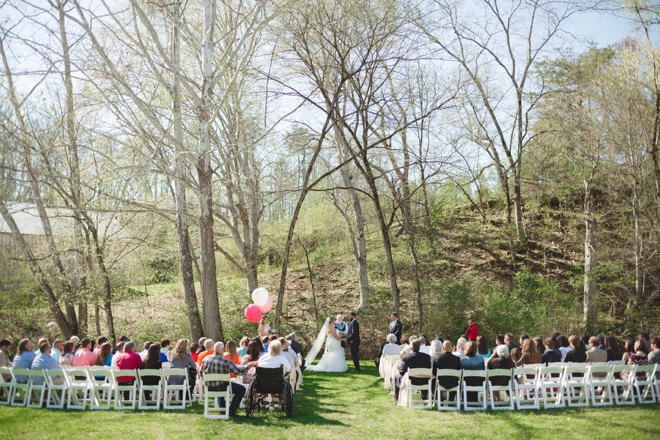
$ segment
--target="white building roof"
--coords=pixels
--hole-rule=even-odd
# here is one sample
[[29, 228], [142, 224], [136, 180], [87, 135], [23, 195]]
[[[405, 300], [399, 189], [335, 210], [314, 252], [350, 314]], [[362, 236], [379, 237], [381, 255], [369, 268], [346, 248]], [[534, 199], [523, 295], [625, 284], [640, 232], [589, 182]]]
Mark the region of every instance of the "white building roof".
[[[45, 235], [43, 225], [35, 204], [31, 203], [8, 203], [7, 207], [22, 234], [41, 236]], [[45, 208], [49, 219], [54, 236], [73, 236], [74, 232], [74, 225], [72, 211], [66, 208]], [[99, 235], [113, 235], [120, 232], [122, 228], [117, 214], [102, 212], [88, 212], [92, 217], [99, 230]], [[6, 233], [10, 234], [11, 230], [2, 217], [0, 215], [0, 233]]]

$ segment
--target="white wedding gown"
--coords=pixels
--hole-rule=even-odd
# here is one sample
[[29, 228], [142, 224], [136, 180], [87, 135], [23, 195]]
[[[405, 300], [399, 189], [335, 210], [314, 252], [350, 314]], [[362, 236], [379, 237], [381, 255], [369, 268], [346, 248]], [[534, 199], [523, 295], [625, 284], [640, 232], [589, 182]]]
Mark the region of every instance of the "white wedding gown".
[[[345, 372], [348, 368], [345, 359], [345, 353], [344, 349], [341, 345], [341, 341], [328, 334], [328, 330], [329, 318], [325, 323], [320, 332], [316, 342], [306, 359], [307, 370], [321, 372]], [[319, 351], [320, 347], [323, 342], [323, 336], [326, 336], [325, 341], [325, 351], [319, 363], [315, 365], [311, 365]]]

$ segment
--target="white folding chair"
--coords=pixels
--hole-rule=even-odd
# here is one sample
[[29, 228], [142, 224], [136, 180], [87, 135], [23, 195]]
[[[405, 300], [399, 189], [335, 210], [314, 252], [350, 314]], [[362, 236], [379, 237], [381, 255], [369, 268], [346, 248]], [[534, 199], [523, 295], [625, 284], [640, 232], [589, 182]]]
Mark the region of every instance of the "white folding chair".
[[110, 367], [93, 367], [88, 369], [88, 381], [90, 385], [90, 393], [89, 397], [90, 405], [90, 410], [109, 410], [113, 398], [114, 382], [112, 374], [113, 369]]
[[633, 390], [635, 369], [633, 365], [613, 365], [612, 370], [611, 386], [614, 393], [615, 401], [616, 405], [635, 405], [635, 399]]
[[87, 371], [84, 367], [73, 367], [64, 369], [65, 377], [67, 383], [67, 387], [69, 391], [67, 401], [67, 409], [79, 409], [84, 410], [89, 400], [90, 386]]
[[611, 385], [612, 373], [612, 366], [606, 363], [592, 363], [589, 369], [589, 372], [586, 378], [587, 384], [591, 398], [592, 406], [609, 406], [613, 405]]
[[28, 370], [29, 382], [27, 407], [32, 408], [42, 408], [47, 389], [47, 380], [44, 374], [44, 370], [38, 369], [34, 370]]
[[[658, 396], [656, 396], [655, 375], [657, 364], [651, 364], [649, 365], [637, 365], [634, 377], [634, 386], [638, 402], [641, 404], [656, 403]], [[643, 377], [639, 378], [641, 374]]]
[[[461, 393], [460, 388], [462, 377], [462, 370], [439, 369], [436, 373], [437, 405], [437, 410], [449, 410], [456, 411], [461, 409]], [[456, 378], [456, 386], [451, 388], [444, 388], [439, 382], [439, 377], [452, 377]], [[450, 401], [450, 393], [455, 393], [455, 398]], [[444, 393], [445, 399], [442, 399]]]
[[[463, 406], [465, 411], [476, 410], [487, 410], [486, 383], [487, 371], [483, 370], [463, 370], [462, 380], [463, 400]], [[467, 395], [469, 391], [477, 393], [477, 402], [468, 401]]]
[[589, 365], [585, 363], [577, 363], [568, 366], [565, 368], [563, 378], [563, 383], [565, 399], [569, 407], [584, 407], [589, 405], [589, 393], [587, 385], [587, 374], [588, 376]]
[[[202, 378], [204, 393], [204, 418], [213, 419], [229, 419], [229, 408], [231, 401], [231, 395], [230, 374], [205, 374]], [[210, 391], [208, 387], [208, 382], [227, 382], [228, 384], [225, 391]], [[225, 399], [225, 406], [221, 407], [217, 401], [220, 397]], [[210, 400], [215, 400], [211, 406]]]
[[[162, 375], [161, 370], [147, 369], [147, 370], [138, 370], [139, 382], [139, 394], [138, 409], [143, 410], [150, 410], [152, 409], [159, 410], [160, 408], [162, 385]], [[157, 377], [159, 382], [155, 385], [144, 385], [143, 378]], [[151, 399], [147, 399], [147, 393], [151, 393]]]
[[[408, 407], [411, 409], [428, 409], [433, 407], [433, 402], [432, 381], [433, 375], [432, 368], [412, 368], [408, 370], [408, 375], [410, 382], [408, 388]], [[422, 379], [426, 379], [426, 383], [422, 385], [415, 385], [411, 382], [413, 378]], [[426, 392], [426, 399], [422, 397], [423, 392]]]
[[609, 361], [608, 364], [612, 366], [615, 366], [626, 365], [626, 362], [622, 361]]
[[[178, 409], [186, 409], [186, 393], [188, 395], [192, 404], [192, 396], [190, 396], [190, 390], [188, 376], [188, 370], [184, 368], [173, 368], [166, 370], [162, 370], [164, 395], [163, 402], [163, 410]], [[178, 377], [180, 376], [184, 378], [182, 384], [171, 384], [169, 380], [173, 377]]]
[[547, 366], [541, 367], [538, 374], [539, 382], [543, 404], [545, 409], [552, 408], [558, 408], [565, 407], [565, 403], [563, 397], [564, 393], [563, 386], [563, 374], [564, 368], [560, 366], [557, 366], [557, 363], [552, 363]]
[[[115, 398], [114, 401], [114, 409], [117, 410], [135, 409], [137, 397], [137, 384], [136, 384], [138, 377], [136, 370], [112, 370], [113, 384]], [[120, 377], [123, 381], [119, 381]], [[128, 381], [125, 379], [131, 379]]]
[[[14, 387], [15, 381], [12, 380], [12, 373], [10, 367], [0, 367], [0, 405], [10, 405], [11, 401], [14, 391]], [[7, 376], [7, 380], [4, 379], [4, 376]]]
[[543, 366], [537, 368], [527, 365], [525, 366], [516, 368], [513, 372], [516, 405], [518, 410], [525, 409], [540, 409], [540, 390], [539, 386], [540, 378], [540, 370]]
[[[512, 370], [508, 369], [494, 369], [492, 370], [487, 370], [487, 384], [490, 400], [490, 405], [492, 410], [514, 410], [514, 403], [512, 381]], [[506, 385], [494, 385], [491, 380], [496, 378], [506, 378], [508, 380]], [[499, 392], [500, 399], [496, 401], [494, 397], [494, 392]]]
[[171, 362], [162, 362], [161, 370], [166, 370], [171, 368]]
[[384, 384], [384, 388], [393, 391], [392, 380], [393, 370], [395, 363], [400, 359], [398, 355], [390, 355], [388, 356], [384, 356], [381, 360], [381, 364], [379, 367], [379, 371], [382, 367], [383, 372]]
[[[63, 409], [66, 398], [66, 394], [68, 389], [66, 375], [63, 370], [52, 369], [44, 371], [48, 384], [47, 388], [48, 388], [46, 400], [46, 407], [50, 409]], [[59, 381], [55, 378], [62, 378]]]
[[[25, 369], [13, 368], [11, 370], [12, 376], [12, 380], [14, 383], [14, 387], [10, 403], [11, 406], [26, 406], [30, 397], [28, 392], [30, 384], [29, 370]], [[16, 377], [20, 377], [25, 382], [19, 382]]]

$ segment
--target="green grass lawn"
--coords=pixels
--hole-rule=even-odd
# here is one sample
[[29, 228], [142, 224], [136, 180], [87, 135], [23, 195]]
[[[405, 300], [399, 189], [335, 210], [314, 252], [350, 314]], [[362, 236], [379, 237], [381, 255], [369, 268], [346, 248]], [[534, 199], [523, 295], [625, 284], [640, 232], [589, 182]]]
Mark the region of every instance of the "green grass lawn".
[[350, 373], [337, 374], [305, 372], [303, 390], [295, 394], [294, 416], [289, 420], [283, 413], [257, 413], [251, 418], [245, 418], [243, 410], [239, 411], [241, 417], [228, 421], [203, 419], [203, 406], [197, 404], [184, 411], [77, 411], [0, 407], [0, 438], [19, 438], [42, 439], [51, 438], [84, 439], [101, 437], [116, 439], [154, 438], [159, 439], [188, 438], [283, 439], [438, 439], [442, 438], [473, 439], [507, 438], [518, 439], [563, 439], [660, 438], [660, 405], [603, 408], [561, 409], [542, 411], [498, 411], [447, 413], [434, 410], [411, 410], [393, 406], [393, 398], [382, 386], [374, 366], [365, 366], [360, 374]]

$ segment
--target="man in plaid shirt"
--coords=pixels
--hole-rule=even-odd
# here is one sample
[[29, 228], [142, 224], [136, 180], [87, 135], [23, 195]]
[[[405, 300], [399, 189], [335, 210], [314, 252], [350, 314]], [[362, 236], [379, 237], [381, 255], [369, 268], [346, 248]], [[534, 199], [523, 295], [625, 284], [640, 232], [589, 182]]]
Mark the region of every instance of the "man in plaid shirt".
[[[231, 361], [223, 357], [224, 345], [221, 341], [214, 344], [214, 354], [206, 356], [203, 361], [201, 369], [202, 375], [207, 374], [230, 374], [243, 375], [251, 368], [257, 365], [257, 361], [249, 363], [244, 367], [235, 364]], [[236, 412], [245, 394], [246, 390], [244, 386], [235, 382], [231, 382], [232, 400], [229, 409], [229, 417], [238, 417]], [[207, 383], [210, 391], [226, 391], [228, 382], [212, 381]], [[218, 404], [221, 407], [225, 405], [224, 399], [220, 398]]]

